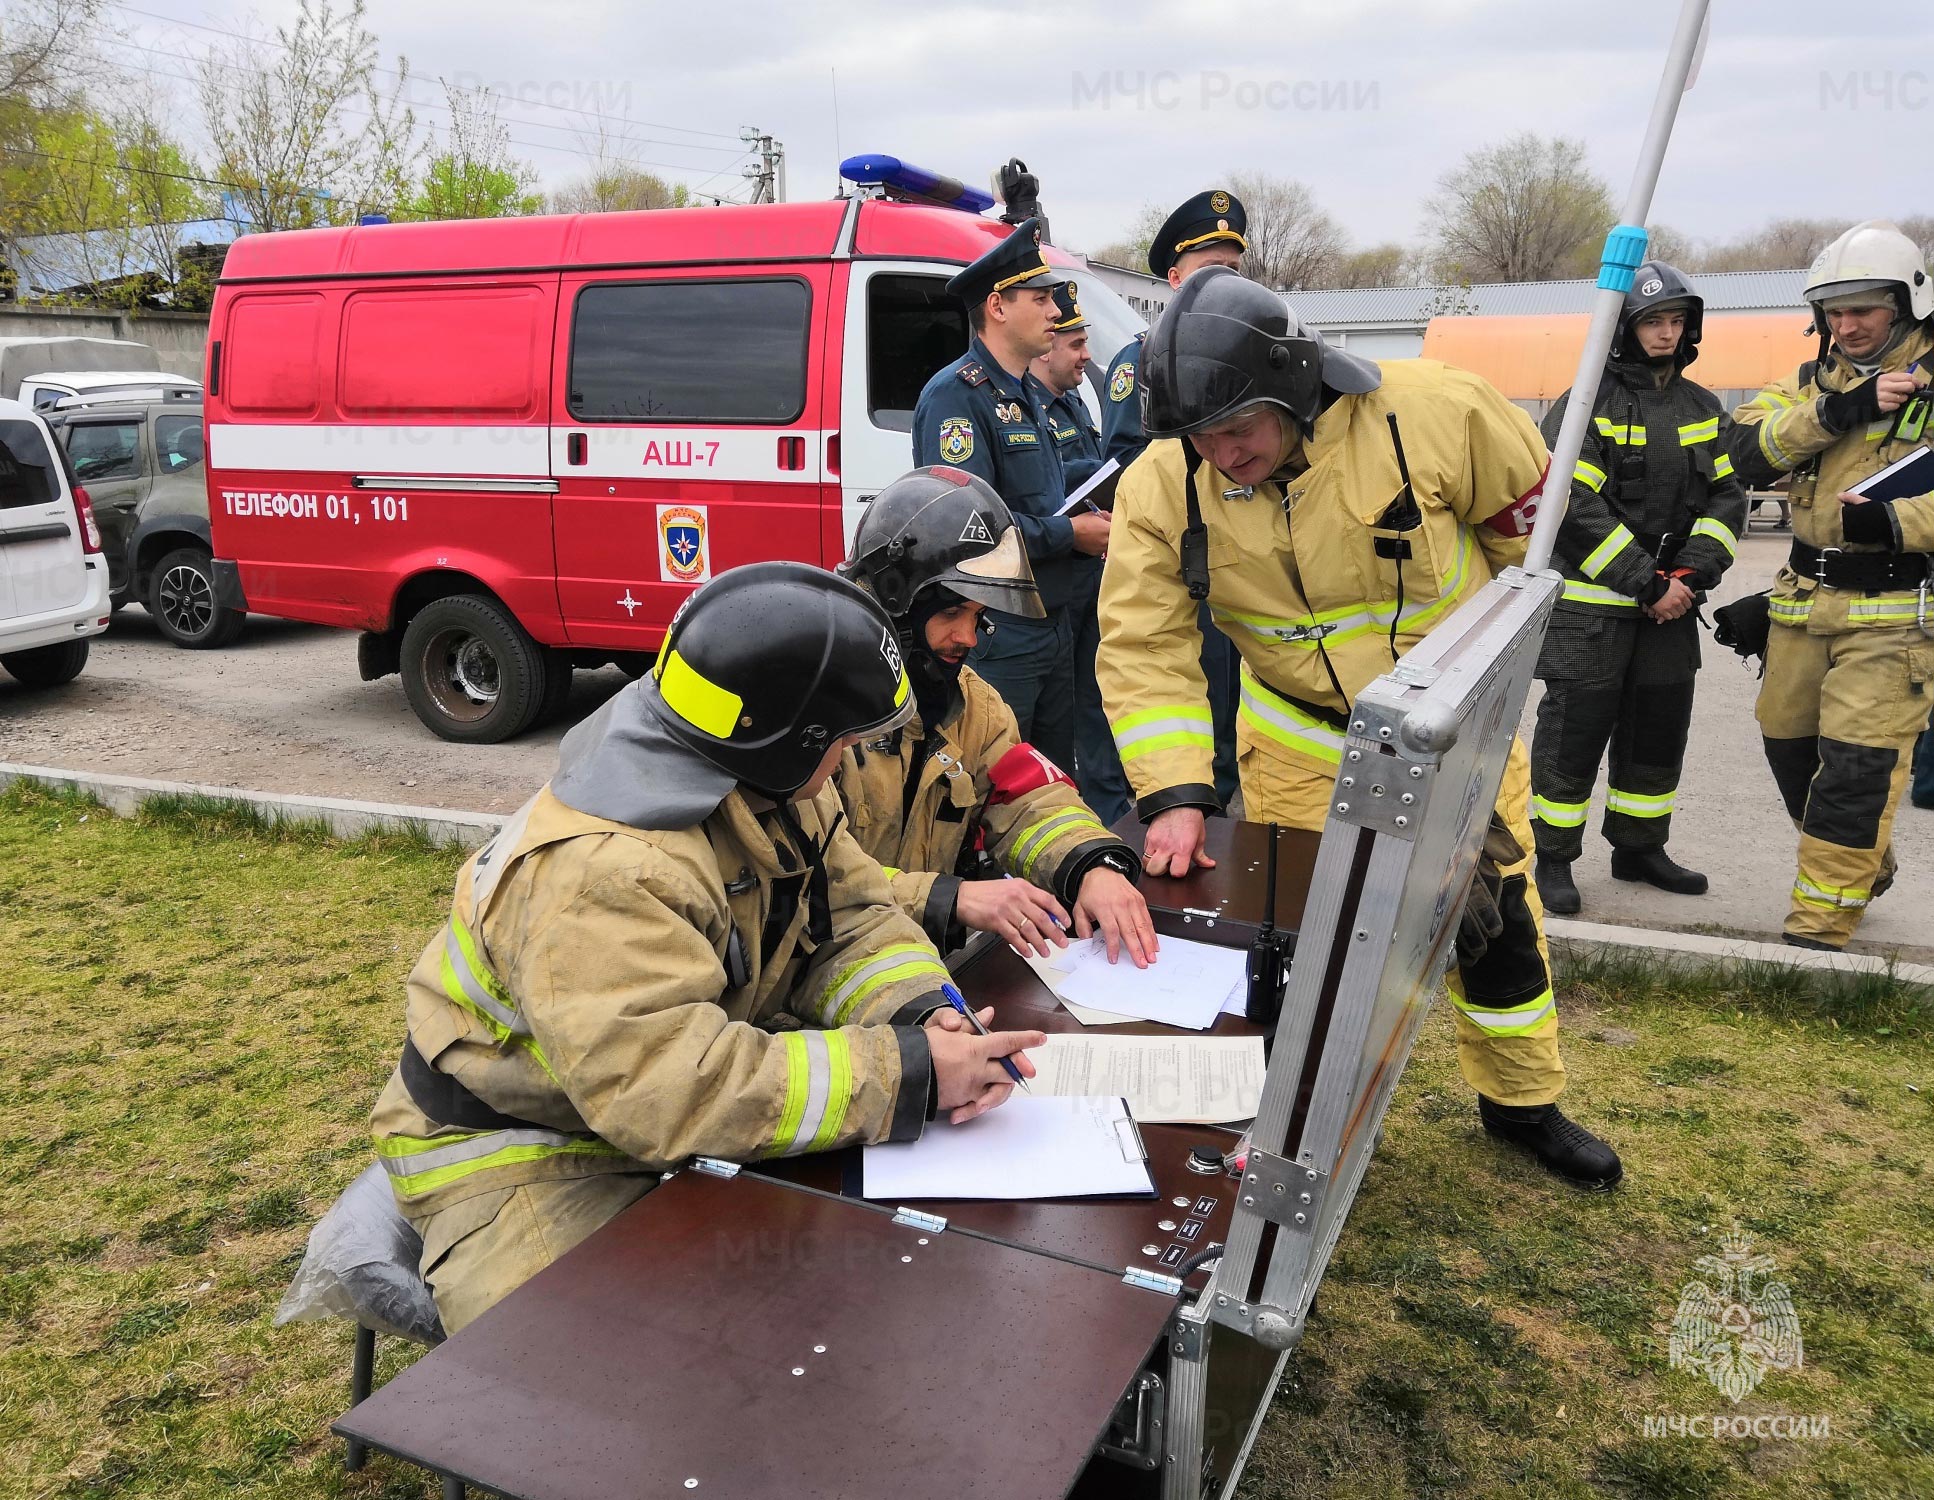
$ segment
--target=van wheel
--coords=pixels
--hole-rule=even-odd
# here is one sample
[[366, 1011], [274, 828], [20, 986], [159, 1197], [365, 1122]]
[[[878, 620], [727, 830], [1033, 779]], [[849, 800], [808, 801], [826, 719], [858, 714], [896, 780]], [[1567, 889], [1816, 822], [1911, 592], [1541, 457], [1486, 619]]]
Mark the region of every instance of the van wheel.
[[543, 709], [550, 672], [544, 649], [496, 602], [477, 595], [459, 595], [432, 601], [413, 617], [403, 635], [400, 672], [408, 702], [422, 722], [443, 739], [467, 743], [495, 743], [513, 737], [532, 725]]
[[90, 642], [84, 638], [0, 656], [0, 666], [26, 687], [47, 688], [65, 684], [79, 675], [88, 660]]
[[183, 547], [166, 554], [156, 566], [150, 578], [147, 607], [160, 632], [177, 645], [187, 649], [213, 649], [232, 643], [247, 621], [245, 612], [221, 606], [216, 602], [210, 555], [196, 548]]
[[545, 653], [546, 663], [546, 683], [543, 700], [532, 727], [548, 725], [563, 717], [567, 711], [573, 679], [573, 664], [565, 652], [553, 650]]

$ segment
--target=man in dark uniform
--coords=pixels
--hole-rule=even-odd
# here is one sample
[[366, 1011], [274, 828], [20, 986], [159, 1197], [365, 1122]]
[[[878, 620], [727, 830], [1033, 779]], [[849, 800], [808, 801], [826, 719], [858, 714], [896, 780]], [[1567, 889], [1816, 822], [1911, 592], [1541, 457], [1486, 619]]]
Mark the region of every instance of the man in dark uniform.
[[1575, 914], [1582, 903], [1569, 866], [1578, 858], [1599, 762], [1611, 746], [1603, 834], [1612, 846], [1612, 876], [1680, 894], [1703, 894], [1707, 877], [1677, 864], [1665, 850], [1690, 723], [1699, 655], [1696, 598], [1715, 587], [1733, 560], [1745, 520], [1745, 499], [1726, 449], [1728, 422], [1718, 398], [1682, 373], [1698, 354], [1704, 302], [1675, 267], [1648, 261], [1634, 275], [1602, 378], [1591, 393], [1567, 392], [1544, 418], [1545, 440], [1554, 443], [1570, 399], [1581, 394], [1594, 404], [1555, 549], [1565, 580], [1539, 660], [1538, 674], [1545, 684], [1531, 756], [1532, 825], [1537, 847], [1536, 884], [1549, 911]]
[[[1100, 558], [1083, 558], [1078, 561], [1077, 587], [1068, 605], [1074, 640], [1076, 780], [1084, 799], [1110, 827], [1129, 812], [1132, 802], [1095, 677], [1095, 658], [1099, 643], [1097, 608], [1102, 567]], [[1078, 489], [1102, 465], [1101, 436], [1080, 391], [1091, 359], [1088, 322], [1076, 299], [1076, 286], [1071, 281], [1056, 290], [1057, 318], [1051, 350], [1035, 359], [1032, 371], [1052, 395], [1046, 414], [1069, 492]]]
[[[1246, 245], [1246, 211], [1236, 195], [1220, 189], [1200, 192], [1176, 209], [1164, 222], [1151, 243], [1147, 261], [1152, 273], [1176, 289], [1194, 272], [1215, 264], [1238, 269]], [[1238, 792], [1235, 727], [1239, 690], [1237, 653], [1232, 643], [1214, 625], [1205, 602], [1197, 614], [1202, 641], [1201, 664], [1207, 683], [1215, 743], [1213, 778], [1215, 790], [1225, 808]], [[1138, 385], [1139, 358], [1144, 335], [1139, 334], [1112, 359], [1105, 384], [1103, 455], [1127, 468], [1146, 447]]]
[[1020, 529], [1047, 614], [1041, 621], [990, 609], [986, 617], [994, 629], [970, 657], [976, 672], [995, 687], [1016, 715], [1022, 737], [1062, 767], [1076, 765], [1074, 620], [1067, 605], [1077, 596], [1081, 559], [1104, 555], [1110, 527], [1107, 513], [1058, 516], [1067, 488], [1047, 415], [1052, 393], [1028, 370], [1033, 360], [1053, 347], [1053, 327], [1060, 317], [1053, 292], [1069, 279], [1049, 266], [1041, 252], [1039, 222], [1031, 219], [949, 281], [949, 288], [967, 307], [972, 336], [967, 353], [932, 376], [920, 396], [914, 413], [913, 454], [916, 466], [950, 465], [986, 479], [1008, 505]]

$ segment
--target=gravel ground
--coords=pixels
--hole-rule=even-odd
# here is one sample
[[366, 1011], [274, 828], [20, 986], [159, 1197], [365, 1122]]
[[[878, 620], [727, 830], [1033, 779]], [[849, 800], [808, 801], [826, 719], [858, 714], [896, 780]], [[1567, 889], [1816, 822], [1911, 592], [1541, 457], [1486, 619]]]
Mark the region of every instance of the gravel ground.
[[[627, 683], [615, 668], [578, 674], [565, 721], [507, 744], [463, 747], [436, 739], [414, 719], [395, 676], [370, 684], [358, 680], [353, 633], [256, 617], [235, 646], [205, 654], [174, 649], [138, 606], [125, 611], [95, 644], [88, 668], [76, 682], [53, 692], [31, 694], [0, 673], [0, 761], [277, 791], [490, 812], [511, 811], [551, 772], [562, 731]], [[1786, 908], [1796, 840], [1764, 763], [1752, 712], [1757, 680], [1732, 654], [1709, 643], [1672, 845], [1675, 856], [1713, 877], [1710, 895], [1679, 898], [1611, 880], [1606, 846], [1592, 828], [1576, 871], [1589, 921], [1762, 937], [1777, 936]], [[1894, 834], [1902, 871], [1894, 891], [1871, 908], [1856, 947], [1934, 961], [1934, 813], [1903, 805]], [[1785, 552], [1786, 536], [1760, 531], [1748, 537], [1721, 600], [1765, 587]]]

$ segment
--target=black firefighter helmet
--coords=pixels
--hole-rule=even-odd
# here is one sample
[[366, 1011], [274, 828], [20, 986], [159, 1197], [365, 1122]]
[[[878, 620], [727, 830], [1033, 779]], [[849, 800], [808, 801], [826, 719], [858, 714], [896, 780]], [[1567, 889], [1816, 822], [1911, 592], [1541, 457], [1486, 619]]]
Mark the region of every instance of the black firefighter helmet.
[[733, 568], [697, 589], [674, 617], [652, 673], [671, 733], [719, 769], [766, 796], [782, 802], [808, 782], [831, 744], [844, 736], [879, 734], [908, 720], [915, 709], [895, 629], [872, 598], [848, 580], [807, 564], [779, 560]]
[[1046, 617], [1019, 531], [1007, 506], [985, 480], [958, 468], [934, 466], [909, 472], [887, 486], [866, 506], [840, 574], [864, 586], [898, 623], [911, 613], [921, 592], [938, 585], [963, 598], [1016, 615], [1037, 619]]
[[1307, 431], [1324, 407], [1323, 389], [1343, 394], [1362, 394], [1380, 386], [1382, 374], [1375, 364], [1327, 345], [1319, 332], [1303, 325], [1280, 295], [1224, 266], [1198, 270], [1182, 284], [1147, 337], [1140, 357], [1144, 429], [1151, 439], [1172, 438], [1214, 427], [1249, 407], [1265, 403], [1283, 408]]
[[1673, 359], [1681, 368], [1696, 360], [1703, 326], [1703, 300], [1683, 273], [1665, 262], [1647, 261], [1640, 265], [1625, 296], [1624, 305], [1614, 335], [1610, 352], [1612, 359], [1645, 358], [1634, 336], [1637, 321], [1649, 313], [1681, 306], [1685, 312], [1685, 326]]

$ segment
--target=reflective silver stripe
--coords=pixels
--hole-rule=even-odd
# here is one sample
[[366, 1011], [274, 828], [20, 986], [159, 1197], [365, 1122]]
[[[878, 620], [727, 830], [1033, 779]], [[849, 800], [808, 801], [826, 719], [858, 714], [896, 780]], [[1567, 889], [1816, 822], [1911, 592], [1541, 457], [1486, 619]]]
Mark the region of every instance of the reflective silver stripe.
[[1710, 517], [1703, 517], [1696, 521], [1690, 529], [1690, 535], [1694, 537], [1705, 536], [1717, 541], [1725, 550], [1729, 557], [1735, 557], [1737, 552], [1737, 536], [1724, 523]]
[[1346, 737], [1279, 699], [1245, 672], [1240, 681], [1239, 710], [1247, 712], [1258, 729], [1270, 737], [1330, 763], [1339, 764]]
[[541, 1129], [510, 1129], [488, 1132], [455, 1141], [449, 1145], [401, 1154], [391, 1154], [390, 1148], [379, 1151], [386, 1172], [394, 1178], [413, 1177], [448, 1166], [489, 1156], [507, 1148], [521, 1146], [569, 1147], [587, 1144], [590, 1138]]
[[897, 968], [905, 967], [911, 970], [930, 969], [936, 975], [934, 987], [951, 976], [931, 951], [912, 944], [893, 945], [879, 955], [850, 972], [830, 991], [820, 1013], [821, 1021], [828, 1026], [835, 1025], [848, 1001], [875, 987]]
[[505, 1032], [513, 1036], [528, 1037], [531, 1033], [528, 1025], [517, 1011], [505, 1007], [493, 996], [471, 966], [452, 925], [445, 925], [445, 959], [465, 998], [483, 1015], [493, 1021]]
[[472, 910], [480, 918], [490, 897], [506, 870], [522, 839], [538, 798], [534, 794], [478, 852], [472, 864], [471, 879]]
[[807, 1090], [804, 1108], [792, 1140], [779, 1146], [781, 1150], [788, 1153], [803, 1150], [813, 1142], [823, 1122], [830, 1099], [831, 1068], [826, 1037], [823, 1033], [808, 1030], [798, 1034], [804, 1042], [807, 1061]]
[[1579, 566], [1582, 573], [1589, 579], [1597, 579], [1609, 563], [1629, 544], [1635, 540], [1632, 532], [1621, 523], [1616, 525], [1586, 557]]
[[1147, 719], [1128, 728], [1114, 728], [1113, 735], [1119, 751], [1125, 751], [1139, 742], [1151, 738], [1174, 733], [1194, 732], [1212, 735], [1213, 725], [1211, 712], [1205, 708], [1201, 710], [1177, 709], [1164, 711], [1166, 716]]
[[1488, 1010], [1476, 1008], [1453, 992], [1451, 996], [1456, 1009], [1486, 1032], [1523, 1031], [1555, 1013], [1555, 1000], [1548, 992], [1542, 1005], [1530, 1012]]

